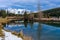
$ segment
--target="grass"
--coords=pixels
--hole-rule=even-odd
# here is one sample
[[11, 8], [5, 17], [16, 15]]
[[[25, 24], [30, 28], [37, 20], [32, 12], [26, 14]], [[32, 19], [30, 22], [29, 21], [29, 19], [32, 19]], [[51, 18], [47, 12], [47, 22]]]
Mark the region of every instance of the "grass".
[[0, 23], [0, 37], [3, 37], [4, 35], [4, 34], [2, 30], [2, 25]]
[[22, 31], [18, 34], [18, 38], [19, 37], [23, 38], [24, 36], [22, 32]]
[[17, 32], [13, 32], [11, 33], [19, 37], [23, 38], [24, 37], [22, 32], [18, 33]]
[[7, 18], [1, 18], [0, 16], [0, 23], [7, 23], [8, 22]]

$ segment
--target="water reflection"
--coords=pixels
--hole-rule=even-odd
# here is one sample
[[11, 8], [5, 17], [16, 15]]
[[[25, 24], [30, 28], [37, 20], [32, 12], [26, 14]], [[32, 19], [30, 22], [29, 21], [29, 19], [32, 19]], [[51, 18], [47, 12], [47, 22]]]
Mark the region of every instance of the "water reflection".
[[37, 30], [37, 40], [40, 40], [41, 34], [42, 26], [40, 22], [39, 23]]
[[[33, 33], [33, 30], [32, 32], [33, 26], [33, 21], [31, 20], [27, 21], [29, 20], [27, 19], [24, 20], [24, 26], [27, 28], [23, 30], [25, 38], [24, 39], [28, 38], [26, 39], [28, 40], [32, 40], [33, 35], [32, 37]], [[29, 35], [31, 36], [26, 36]], [[29, 26], [31, 27], [28, 27]]]
[[28, 21], [26, 20], [24, 20], [24, 26], [27, 27]]
[[32, 27], [33, 29], [33, 25], [34, 21], [29, 21], [31, 29]]
[[[27, 24], [21, 24], [23, 25], [20, 24], [22, 26], [17, 26], [11, 27], [7, 26], [9, 27], [5, 27], [5, 29], [12, 30], [13, 31], [20, 32], [21, 28], [23, 31], [23, 33], [25, 36], [32, 37], [32, 40], [60, 40], [60, 28], [59, 28], [52, 26], [44, 24], [42, 24], [39, 22], [40, 23], [34, 22], [28, 22], [30, 23], [26, 22], [25, 23]], [[28, 25], [26, 27], [24, 25]], [[41, 28], [41, 26], [42, 26], [42, 27]], [[32, 28], [31, 29], [31, 27], [32, 27]]]

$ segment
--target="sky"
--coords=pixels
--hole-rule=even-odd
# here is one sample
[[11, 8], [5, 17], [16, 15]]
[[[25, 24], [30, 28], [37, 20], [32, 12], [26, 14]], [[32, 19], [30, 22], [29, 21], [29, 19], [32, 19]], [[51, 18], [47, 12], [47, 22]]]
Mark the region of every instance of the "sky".
[[[38, 0], [0, 0], [0, 9], [5, 9], [9, 8], [22, 9], [26, 9], [34, 11], [37, 11], [37, 6]], [[60, 7], [60, 0], [39, 0], [40, 2], [40, 6], [41, 10], [47, 10], [53, 8]]]

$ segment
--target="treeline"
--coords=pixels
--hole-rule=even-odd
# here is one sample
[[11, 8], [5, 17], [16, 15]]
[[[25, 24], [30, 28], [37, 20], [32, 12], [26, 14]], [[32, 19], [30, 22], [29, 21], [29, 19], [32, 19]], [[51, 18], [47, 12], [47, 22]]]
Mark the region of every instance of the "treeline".
[[4, 18], [8, 16], [23, 16], [20, 14], [11, 13], [8, 11], [4, 10], [0, 10], [0, 17], [3, 17]]
[[[53, 8], [55, 9], [51, 9], [42, 11], [43, 15], [43, 17], [48, 18], [55, 17], [59, 18], [60, 16], [60, 8]], [[37, 18], [38, 17], [38, 13], [34, 13], [34, 17]]]
[[[56, 17], [59, 18], [60, 16], [60, 8], [53, 8], [55, 9], [51, 9], [43, 11], [42, 10], [43, 16], [43, 17], [48, 18], [52, 17]], [[0, 17], [6, 18], [4, 17], [9, 16], [27, 16], [31, 17], [28, 15], [31, 15], [32, 16], [33, 14], [36, 19], [38, 17], [38, 13], [33, 13], [27, 14], [27, 12], [24, 13], [24, 15], [20, 14], [10, 13], [9, 12], [4, 10], [0, 10]]]
[[0, 17], [1, 17], [5, 18], [7, 15], [6, 11], [4, 10], [0, 10]]
[[51, 9], [49, 10], [43, 11], [43, 16], [45, 17], [49, 17], [47, 18], [52, 17], [58, 17], [59, 19], [60, 15], [60, 8], [53, 8], [55, 9]]

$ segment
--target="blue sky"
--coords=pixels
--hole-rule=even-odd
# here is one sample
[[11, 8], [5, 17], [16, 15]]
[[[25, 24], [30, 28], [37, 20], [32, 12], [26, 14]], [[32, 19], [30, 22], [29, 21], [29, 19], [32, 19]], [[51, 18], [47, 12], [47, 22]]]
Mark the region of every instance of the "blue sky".
[[[21, 9], [26, 9], [34, 11], [38, 10], [37, 9], [37, 1], [39, 0], [0, 0], [0, 9], [8, 8], [12, 8]], [[40, 0], [40, 4], [41, 10], [45, 10], [53, 8], [60, 7], [60, 0]]]

